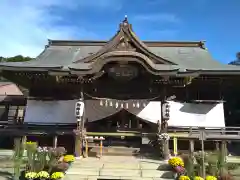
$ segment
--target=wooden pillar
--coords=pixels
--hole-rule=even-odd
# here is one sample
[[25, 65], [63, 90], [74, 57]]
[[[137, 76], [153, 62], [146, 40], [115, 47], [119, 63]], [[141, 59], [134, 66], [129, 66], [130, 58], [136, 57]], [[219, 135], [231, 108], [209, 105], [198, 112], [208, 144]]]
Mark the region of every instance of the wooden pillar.
[[76, 106], [78, 106], [76, 111], [78, 111], [78, 114], [76, 114], [77, 119], [77, 129], [75, 133], [75, 156], [79, 157], [83, 155], [83, 147], [85, 132], [84, 126], [85, 122], [85, 110], [84, 97], [83, 88], [83, 84], [81, 84], [81, 88], [80, 99]]
[[89, 140], [85, 139], [85, 157], [88, 157], [88, 141]]
[[82, 150], [81, 146], [81, 142], [79, 141], [81, 141], [79, 136], [77, 133], [75, 136], [75, 155], [76, 157], [80, 157], [82, 154], [81, 148]]
[[[169, 159], [169, 153], [170, 155], [169, 150], [169, 140], [162, 140], [162, 144], [163, 148], [162, 146], [163, 150], [163, 157], [165, 160]], [[163, 120], [162, 124], [162, 128], [161, 133], [167, 133], [167, 121], [165, 120]]]
[[58, 136], [56, 134], [53, 138], [53, 148], [57, 148], [58, 138]]
[[[165, 101], [163, 102], [162, 103], [161, 111], [162, 117], [161, 130], [161, 134], [167, 134], [168, 132], [168, 121], [170, 116], [169, 111], [169, 103]], [[162, 143], [163, 149], [163, 158], [166, 160], [170, 159], [169, 158], [170, 153], [169, 152], [169, 139], [165, 139], [162, 141], [163, 145]]]
[[193, 167], [194, 163], [194, 148], [195, 150], [194, 145], [194, 141], [195, 140], [191, 139], [189, 141], [189, 156], [188, 169], [188, 173], [190, 176], [194, 176], [194, 165]]
[[226, 162], [226, 142], [224, 139], [221, 144], [221, 152], [219, 153], [221, 153], [220, 157], [221, 155], [220, 162], [220, 175], [223, 175], [224, 171], [224, 166]]
[[190, 148], [189, 151], [191, 157], [195, 156], [194, 155], [194, 148], [195, 150], [194, 145], [194, 140], [190, 139], [192, 140], [189, 140], [189, 144]]
[[220, 150], [219, 145], [219, 141], [215, 141], [216, 151], [219, 151]]
[[100, 141], [100, 159], [102, 157], [103, 151], [103, 143], [101, 139]]

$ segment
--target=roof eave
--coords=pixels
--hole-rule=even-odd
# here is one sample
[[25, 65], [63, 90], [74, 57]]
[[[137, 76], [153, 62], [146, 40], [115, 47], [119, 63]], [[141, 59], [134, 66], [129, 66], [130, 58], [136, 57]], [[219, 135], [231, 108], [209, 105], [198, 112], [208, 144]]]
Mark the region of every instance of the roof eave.
[[[240, 75], [240, 70], [199, 70], [199, 73], [202, 75]], [[185, 70], [190, 72], [194, 70], [191, 70], [187, 69], [188, 70]]]
[[51, 67], [25, 67], [9, 66], [0, 66], [0, 71], [30, 71], [28, 72], [35, 71], [43, 71], [41, 72], [52, 70], [59, 70], [63, 68], [64, 67], [53, 67], [55, 68]]

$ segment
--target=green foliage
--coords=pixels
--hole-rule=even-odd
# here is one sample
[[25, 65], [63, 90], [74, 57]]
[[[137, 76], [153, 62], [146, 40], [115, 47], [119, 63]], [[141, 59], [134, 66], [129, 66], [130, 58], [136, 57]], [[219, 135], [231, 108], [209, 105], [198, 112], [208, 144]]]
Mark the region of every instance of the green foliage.
[[204, 164], [203, 166], [203, 159], [205, 163], [206, 162], [207, 156], [208, 156], [206, 152], [204, 152], [200, 151], [200, 152], [194, 154], [194, 157], [196, 161], [197, 165], [196, 167], [197, 171], [197, 175], [202, 176], [203, 176], [202, 172], [203, 173]]
[[27, 141], [26, 146], [28, 161], [28, 170], [30, 171], [34, 171], [36, 170], [35, 165], [35, 160], [37, 152], [37, 143], [35, 142], [28, 142]]
[[227, 163], [227, 165], [226, 165], [228, 170], [234, 170], [238, 168], [239, 166], [239, 164], [235, 163]]
[[20, 173], [20, 168], [23, 163], [23, 158], [25, 147], [25, 142], [20, 140], [22, 139], [18, 137], [14, 139], [14, 153], [13, 157], [14, 165], [14, 179], [19, 179]]
[[48, 153], [49, 160], [48, 164], [49, 168], [49, 173], [51, 173], [54, 168], [58, 165], [58, 162], [61, 157], [63, 157], [63, 156], [66, 152], [65, 148], [61, 147], [57, 147], [59, 148], [49, 148]]
[[0, 57], [0, 61], [3, 62], [20, 62], [29, 61], [33, 59], [34, 58], [26, 57], [25, 57], [21, 55], [16, 55], [18, 56], [3, 58], [5, 57]]
[[186, 171], [188, 176], [192, 178], [195, 176], [194, 167], [194, 159], [191, 155], [185, 154], [181, 156], [184, 162]]
[[219, 153], [217, 152], [213, 153], [212, 153], [207, 156], [206, 161], [208, 164], [207, 168], [206, 170], [208, 174], [215, 176], [217, 176], [219, 172], [218, 161], [219, 157]]
[[38, 151], [37, 154], [37, 159], [39, 163], [39, 170], [38, 171], [44, 170], [45, 165], [46, 167], [47, 162], [47, 158], [48, 152], [43, 150], [44, 151]]

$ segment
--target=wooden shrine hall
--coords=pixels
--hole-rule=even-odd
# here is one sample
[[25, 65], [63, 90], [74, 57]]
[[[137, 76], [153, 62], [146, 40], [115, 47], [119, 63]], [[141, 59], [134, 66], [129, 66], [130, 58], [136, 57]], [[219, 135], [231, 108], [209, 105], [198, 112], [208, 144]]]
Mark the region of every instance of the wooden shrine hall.
[[[75, 147], [80, 155], [84, 137], [89, 136], [103, 136], [109, 144], [116, 145], [141, 146], [147, 138], [147, 143], [157, 140], [157, 134], [167, 133], [170, 127], [175, 129], [200, 127], [207, 128], [221, 128], [234, 125], [229, 112], [228, 98], [239, 90], [238, 86], [240, 75], [240, 68], [233, 65], [226, 65], [214, 60], [205, 46], [205, 41], [196, 42], [190, 41], [183, 42], [141, 41], [135, 33], [131, 24], [126, 17], [119, 25], [117, 33], [108, 41], [50, 40], [40, 55], [31, 61], [0, 63], [1, 76], [29, 90], [29, 95], [26, 106], [23, 126], [35, 126], [34, 132], [39, 128], [39, 134], [31, 135], [32, 130], [28, 128], [23, 134], [40, 139], [40, 132], [47, 134], [52, 138], [60, 135], [65, 137], [64, 143], [59, 144], [69, 143], [69, 138], [73, 139], [71, 147]], [[77, 102], [84, 103], [83, 113], [81, 117], [77, 118], [75, 112]]]

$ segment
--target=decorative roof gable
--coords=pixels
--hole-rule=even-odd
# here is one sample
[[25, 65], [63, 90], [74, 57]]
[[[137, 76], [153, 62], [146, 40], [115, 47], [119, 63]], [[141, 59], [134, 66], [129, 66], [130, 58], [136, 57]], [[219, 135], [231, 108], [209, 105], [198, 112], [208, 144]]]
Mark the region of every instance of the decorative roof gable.
[[120, 23], [118, 32], [97, 52], [83, 59], [78, 59], [80, 60], [75, 61], [75, 63], [84, 62], [92, 62], [96, 61], [99, 57], [105, 54], [111, 52], [113, 55], [115, 51], [119, 56], [119, 52], [122, 52], [122, 54], [129, 52], [133, 53], [134, 52], [142, 54], [149, 58], [153, 63], [157, 64], [161, 64], [176, 65], [176, 64], [163, 58], [158, 56], [149, 50], [149, 49], [136, 35], [133, 31], [131, 26], [133, 25], [129, 24], [127, 17], [126, 16], [122, 23]]

